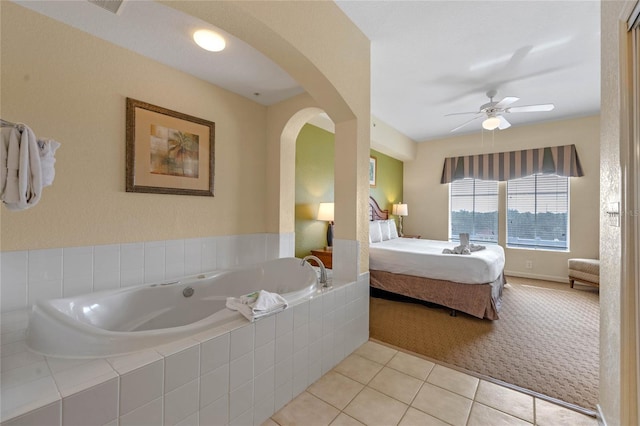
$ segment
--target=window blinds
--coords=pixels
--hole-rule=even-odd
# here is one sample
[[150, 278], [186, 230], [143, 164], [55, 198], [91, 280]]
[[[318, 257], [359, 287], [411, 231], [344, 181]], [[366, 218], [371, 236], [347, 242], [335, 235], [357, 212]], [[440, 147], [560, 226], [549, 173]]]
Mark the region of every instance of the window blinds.
[[553, 249], [568, 250], [568, 230], [569, 192], [568, 178], [552, 175], [534, 175], [519, 179], [510, 180], [507, 185], [507, 246], [512, 247]]
[[465, 179], [453, 182], [450, 188], [450, 240], [458, 242], [460, 233], [470, 233], [470, 241], [481, 242], [492, 242], [497, 243], [498, 239], [498, 181], [486, 181], [471, 179]]

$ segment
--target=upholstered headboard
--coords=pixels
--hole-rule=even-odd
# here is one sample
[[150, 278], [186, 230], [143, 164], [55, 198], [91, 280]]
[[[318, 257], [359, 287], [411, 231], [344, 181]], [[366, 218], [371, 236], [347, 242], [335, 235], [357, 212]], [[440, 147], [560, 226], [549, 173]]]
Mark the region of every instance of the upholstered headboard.
[[374, 198], [370, 196], [369, 199], [369, 215], [370, 221], [377, 220], [387, 220], [389, 215], [388, 210], [382, 210]]

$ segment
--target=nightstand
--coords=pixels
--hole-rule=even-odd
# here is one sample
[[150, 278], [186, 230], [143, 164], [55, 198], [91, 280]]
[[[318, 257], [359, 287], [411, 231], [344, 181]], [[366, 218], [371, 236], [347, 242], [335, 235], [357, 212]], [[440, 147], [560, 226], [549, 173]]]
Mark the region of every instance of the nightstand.
[[406, 234], [401, 237], [402, 238], [419, 239], [422, 237], [419, 235], [406, 235]]
[[332, 269], [332, 250], [327, 250], [323, 248], [324, 249], [321, 249], [311, 250], [311, 254], [319, 258], [327, 269]]

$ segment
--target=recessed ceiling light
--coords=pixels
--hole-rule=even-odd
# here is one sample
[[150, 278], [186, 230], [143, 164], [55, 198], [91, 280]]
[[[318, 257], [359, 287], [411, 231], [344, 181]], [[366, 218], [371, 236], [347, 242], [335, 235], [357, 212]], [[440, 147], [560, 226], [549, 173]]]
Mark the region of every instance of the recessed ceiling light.
[[226, 43], [224, 38], [218, 34], [210, 30], [206, 30], [202, 29], [204, 30], [199, 30], [194, 33], [193, 36], [194, 41], [202, 48], [209, 51], [216, 52], [222, 51], [225, 47]]

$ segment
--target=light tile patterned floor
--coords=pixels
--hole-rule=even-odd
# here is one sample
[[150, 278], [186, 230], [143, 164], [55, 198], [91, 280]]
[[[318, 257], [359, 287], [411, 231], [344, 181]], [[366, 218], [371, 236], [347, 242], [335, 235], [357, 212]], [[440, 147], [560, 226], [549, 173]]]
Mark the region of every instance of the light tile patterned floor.
[[333, 369], [266, 421], [262, 426], [291, 425], [317, 426], [326, 425], [394, 425], [407, 426], [411, 425], [432, 426], [444, 425], [465, 426], [512, 425], [597, 426], [596, 419], [546, 401], [460, 372], [374, 342], [368, 341]]

